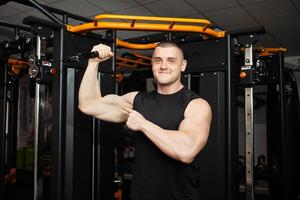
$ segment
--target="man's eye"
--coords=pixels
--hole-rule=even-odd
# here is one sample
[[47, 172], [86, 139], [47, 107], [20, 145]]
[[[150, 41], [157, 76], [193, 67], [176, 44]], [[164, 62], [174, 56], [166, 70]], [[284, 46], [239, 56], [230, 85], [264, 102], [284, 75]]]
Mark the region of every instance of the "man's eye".
[[169, 58], [168, 61], [170, 63], [175, 63], [176, 61], [177, 60], [173, 58]]
[[157, 58], [153, 58], [152, 61], [154, 63], [160, 63], [161, 61], [161, 59]]

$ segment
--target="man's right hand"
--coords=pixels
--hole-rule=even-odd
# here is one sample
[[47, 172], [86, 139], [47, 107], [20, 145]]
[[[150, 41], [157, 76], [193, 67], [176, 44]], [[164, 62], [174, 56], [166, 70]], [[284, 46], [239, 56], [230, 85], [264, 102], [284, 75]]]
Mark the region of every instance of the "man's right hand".
[[99, 55], [97, 58], [93, 58], [89, 59], [89, 62], [102, 62], [109, 59], [110, 58], [114, 55], [112, 51], [111, 52], [111, 47], [103, 44], [99, 44], [99, 45], [94, 46], [92, 50], [93, 51], [97, 51]]

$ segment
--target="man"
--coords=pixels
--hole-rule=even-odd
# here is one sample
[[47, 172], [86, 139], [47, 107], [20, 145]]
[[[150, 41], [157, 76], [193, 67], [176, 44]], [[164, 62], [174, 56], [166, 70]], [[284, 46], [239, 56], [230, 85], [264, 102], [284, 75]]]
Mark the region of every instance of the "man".
[[168, 42], [162, 42], [154, 49], [152, 60], [152, 69], [157, 88], [156, 90], [148, 93], [142, 92], [131, 92], [121, 96], [111, 94], [102, 97], [97, 76], [98, 68], [98, 64], [108, 59], [113, 56], [110, 47], [101, 44], [94, 47], [92, 51], [98, 51], [99, 57], [94, 59], [90, 59], [79, 90], [79, 109], [83, 112], [105, 121], [114, 122], [126, 122], [126, 126], [131, 130], [136, 131], [135, 138], [136, 148], [135, 153], [134, 176], [131, 193], [132, 199], [137, 200], [190, 200], [199, 200], [198, 188], [199, 170], [198, 156], [200, 151], [204, 148], [208, 138], [212, 116], [211, 109], [208, 103], [193, 92], [184, 87], [180, 81], [182, 72], [186, 69], [187, 63], [182, 52], [181, 48], [174, 43]]

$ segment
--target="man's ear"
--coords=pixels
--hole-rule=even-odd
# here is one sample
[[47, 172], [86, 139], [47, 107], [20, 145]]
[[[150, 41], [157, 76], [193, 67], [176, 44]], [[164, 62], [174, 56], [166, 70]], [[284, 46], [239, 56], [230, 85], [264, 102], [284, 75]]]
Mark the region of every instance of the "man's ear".
[[187, 66], [187, 60], [183, 60], [181, 66], [181, 71], [184, 72]]

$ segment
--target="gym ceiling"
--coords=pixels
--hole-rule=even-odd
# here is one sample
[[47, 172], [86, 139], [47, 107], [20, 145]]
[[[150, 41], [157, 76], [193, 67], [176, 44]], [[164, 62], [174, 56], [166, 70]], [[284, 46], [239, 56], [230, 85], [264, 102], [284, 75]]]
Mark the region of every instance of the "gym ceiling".
[[[218, 27], [226, 31], [236, 30], [260, 26], [264, 26], [267, 30], [266, 34], [260, 37], [259, 46], [270, 47], [281, 47], [288, 48], [287, 56], [300, 56], [300, 0], [37, 0], [39, 3], [85, 17], [92, 19], [97, 15], [102, 13], [119, 14], [134, 15], [178, 17], [191, 18], [201, 18], [209, 20]], [[0, 1], [0, 21], [15, 24], [22, 25], [23, 18], [30, 15], [40, 18], [49, 19], [40, 12], [34, 8], [11, 1], [5, 4]], [[131, 38], [152, 33], [150, 32], [118, 31], [118, 38], [125, 39]], [[0, 26], [0, 41], [7, 40], [12, 40], [14, 35], [11, 30]], [[78, 24], [81, 22], [73, 20], [68, 24]]]

